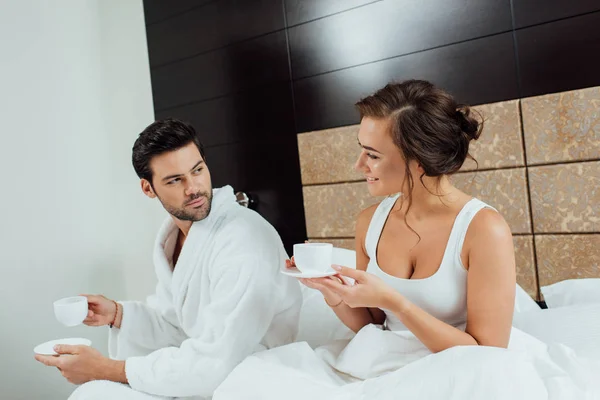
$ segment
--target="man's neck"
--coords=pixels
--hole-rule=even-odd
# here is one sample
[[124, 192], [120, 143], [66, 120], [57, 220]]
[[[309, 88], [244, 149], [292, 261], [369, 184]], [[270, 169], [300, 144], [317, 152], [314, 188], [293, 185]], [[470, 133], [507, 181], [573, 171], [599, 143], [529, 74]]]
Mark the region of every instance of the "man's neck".
[[172, 217], [173, 220], [181, 232], [186, 238], [188, 234], [193, 222], [191, 221], [183, 221], [178, 219], [174, 217]]

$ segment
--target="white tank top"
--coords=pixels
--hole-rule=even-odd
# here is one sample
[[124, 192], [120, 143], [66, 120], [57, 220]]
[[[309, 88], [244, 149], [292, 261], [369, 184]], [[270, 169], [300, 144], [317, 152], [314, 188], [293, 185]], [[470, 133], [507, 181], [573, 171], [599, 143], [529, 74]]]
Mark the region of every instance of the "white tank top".
[[[466, 321], [467, 309], [466, 295], [467, 289], [467, 271], [463, 265], [461, 258], [461, 252], [468, 226], [477, 212], [484, 208], [493, 208], [481, 201], [474, 198], [465, 204], [455, 219], [439, 269], [432, 276], [422, 279], [407, 279], [395, 277], [386, 273], [380, 269], [377, 260], [376, 253], [380, 237], [389, 214], [399, 195], [395, 195], [384, 199], [377, 208], [371, 220], [365, 239], [365, 247], [369, 260], [367, 271], [379, 277], [413, 303], [435, 317], [453, 326], [463, 325]], [[389, 310], [383, 310], [386, 315], [385, 327], [393, 332], [407, 329], [401, 321]]]

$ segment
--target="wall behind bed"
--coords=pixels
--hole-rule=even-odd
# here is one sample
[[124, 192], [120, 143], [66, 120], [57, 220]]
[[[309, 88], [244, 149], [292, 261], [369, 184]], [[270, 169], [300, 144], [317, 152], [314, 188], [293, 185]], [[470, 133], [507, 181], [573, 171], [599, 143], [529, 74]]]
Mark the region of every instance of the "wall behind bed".
[[[516, 253], [518, 281], [532, 297], [539, 300], [539, 288], [565, 279], [600, 277], [600, 87], [596, 87], [483, 105], [474, 107], [485, 116], [484, 131], [480, 140], [472, 144], [471, 151], [480, 166], [468, 161], [452, 179], [458, 187], [496, 207], [511, 226]], [[352, 169], [359, 152], [357, 141], [358, 124], [345, 127], [315, 131], [298, 135], [307, 230], [310, 240], [329, 242], [341, 247], [354, 248], [354, 221], [359, 211], [381, 199], [370, 198], [362, 176]]]
[[0, 2], [0, 41], [2, 50], [0, 66], [0, 114], [3, 120], [0, 135], [0, 169], [3, 173], [0, 206], [2, 218], [0, 225], [0, 350], [0, 400], [65, 400], [76, 387], [65, 380], [55, 368], [48, 368], [34, 360], [33, 347], [48, 340], [70, 337], [86, 337], [104, 354], [107, 350], [107, 328], [65, 327], [54, 318], [52, 302], [58, 298], [92, 292], [119, 299], [142, 299], [153, 290], [155, 283], [152, 255], [154, 237], [165, 215], [159, 203], [146, 198], [139, 189], [139, 182], [131, 165], [131, 147], [139, 132], [153, 120], [152, 98], [141, 0], [103, 0], [91, 1], [69, 0], [57, 2], [32, 0]]

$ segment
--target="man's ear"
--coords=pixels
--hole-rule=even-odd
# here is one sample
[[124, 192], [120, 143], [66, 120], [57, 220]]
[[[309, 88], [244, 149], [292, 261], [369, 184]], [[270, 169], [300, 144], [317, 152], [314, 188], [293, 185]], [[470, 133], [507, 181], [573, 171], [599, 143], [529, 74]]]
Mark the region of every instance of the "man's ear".
[[150, 198], [156, 198], [156, 194], [151, 184], [148, 180], [145, 179], [141, 179], [141, 188], [144, 194]]

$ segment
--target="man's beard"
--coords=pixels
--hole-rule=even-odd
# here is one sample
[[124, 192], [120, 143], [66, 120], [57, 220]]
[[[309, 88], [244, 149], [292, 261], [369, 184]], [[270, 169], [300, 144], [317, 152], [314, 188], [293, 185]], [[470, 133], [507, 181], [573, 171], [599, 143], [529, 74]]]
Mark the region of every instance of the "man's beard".
[[212, 202], [212, 191], [208, 192], [199, 192], [191, 196], [186, 200], [185, 204], [187, 204], [202, 197], [206, 198], [205, 203], [199, 208], [191, 210], [187, 209], [185, 205], [180, 208], [164, 203], [160, 197], [158, 198], [167, 212], [176, 218], [182, 221], [187, 221], [196, 222], [205, 219], [210, 214]]

